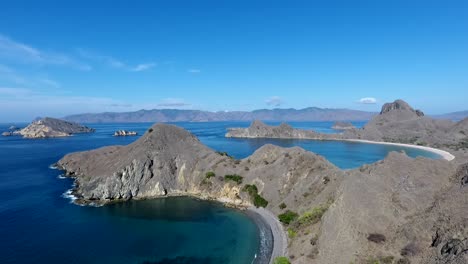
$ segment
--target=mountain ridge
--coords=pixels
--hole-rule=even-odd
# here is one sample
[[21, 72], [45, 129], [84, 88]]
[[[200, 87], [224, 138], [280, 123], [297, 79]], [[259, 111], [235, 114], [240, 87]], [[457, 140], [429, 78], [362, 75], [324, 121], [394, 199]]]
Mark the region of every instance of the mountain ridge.
[[298, 109], [291, 108], [285, 109], [278, 108], [272, 109], [259, 109], [251, 111], [230, 111], [226, 112], [222, 111], [213, 112], [209, 111], [197, 110], [165, 109], [156, 109], [148, 110], [142, 109], [137, 111], [127, 112], [113, 112], [89, 113], [70, 115], [63, 117], [64, 120], [83, 123], [138, 122], [198, 122], [221, 121], [251, 121], [255, 120], [278, 121], [364, 121], [369, 120], [378, 113], [341, 108], [329, 108], [307, 107], [308, 108]]

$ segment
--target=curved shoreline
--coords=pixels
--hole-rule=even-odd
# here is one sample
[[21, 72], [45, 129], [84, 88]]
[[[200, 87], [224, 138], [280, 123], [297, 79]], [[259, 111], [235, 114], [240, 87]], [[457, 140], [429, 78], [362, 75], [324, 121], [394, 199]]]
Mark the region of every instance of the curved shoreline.
[[268, 228], [271, 233], [271, 237], [272, 241], [265, 241], [265, 246], [270, 247], [269, 261], [266, 263], [272, 264], [275, 258], [281, 256], [287, 256], [287, 238], [282, 225], [278, 220], [276, 216], [272, 214], [269, 210], [263, 208], [249, 207], [247, 209], [248, 215], [252, 217], [262, 233], [262, 228]]
[[353, 142], [362, 143], [373, 144], [390, 145], [404, 147], [418, 149], [430, 152], [439, 155], [444, 159], [448, 161], [452, 161], [455, 157], [455, 156], [448, 152], [440, 149], [429, 147], [416, 145], [400, 143], [385, 142], [375, 141], [356, 139], [336, 139], [336, 141], [342, 141]]
[[390, 145], [411, 148], [418, 149], [437, 154], [447, 161], [451, 161], [455, 159], [454, 155], [447, 151], [435, 148], [424, 146], [415, 145], [409, 144], [388, 142], [367, 140], [359, 139], [334, 138], [324, 138], [302, 137], [264, 137], [242, 136], [243, 137], [237, 136], [230, 136], [226, 135], [225, 137], [230, 138], [253, 139], [276, 139], [299, 140], [304, 140], [327, 141], [340, 141], [362, 143], [367, 144], [371, 144]]

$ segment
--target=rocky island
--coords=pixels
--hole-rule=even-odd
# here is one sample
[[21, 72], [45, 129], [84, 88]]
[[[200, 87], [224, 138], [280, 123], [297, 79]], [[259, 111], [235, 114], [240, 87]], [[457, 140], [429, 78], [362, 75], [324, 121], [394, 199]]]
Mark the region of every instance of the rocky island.
[[63, 137], [70, 136], [77, 133], [90, 133], [95, 131], [94, 129], [72, 122], [62, 120], [48, 117], [39, 119], [33, 122], [23, 129], [12, 132], [12, 135], [20, 135], [26, 138], [40, 138], [59, 137]]
[[[238, 207], [249, 208], [254, 212], [259, 213], [273, 233], [273, 246], [270, 257], [263, 262], [268, 263], [278, 256], [285, 256], [295, 263], [466, 263], [468, 259], [468, 216], [464, 212], [468, 212], [468, 165], [465, 158], [458, 158], [453, 161], [418, 158], [410, 158], [403, 153], [392, 152], [384, 160], [352, 170], [341, 170], [320, 156], [297, 147], [285, 148], [267, 144], [245, 159], [237, 160], [224, 153], [215, 152], [201, 143], [195, 136], [181, 128], [172, 125], [154, 124], [141, 138], [126, 146], [112, 146], [90, 151], [67, 154], [56, 165], [76, 181], [72, 192], [78, 203], [95, 203], [102, 204], [124, 200], [153, 198], [180, 195], [216, 200]], [[257, 123], [256, 131], [272, 133], [277, 131]], [[289, 131], [289, 136], [296, 136], [295, 131], [283, 125], [282, 129]]]
[[337, 130], [343, 130], [354, 129], [356, 128], [352, 123], [348, 122], [342, 122], [338, 121], [337, 123], [336, 121], [332, 127], [332, 129]]
[[119, 130], [114, 132], [113, 136], [136, 136], [138, 133], [134, 131]]

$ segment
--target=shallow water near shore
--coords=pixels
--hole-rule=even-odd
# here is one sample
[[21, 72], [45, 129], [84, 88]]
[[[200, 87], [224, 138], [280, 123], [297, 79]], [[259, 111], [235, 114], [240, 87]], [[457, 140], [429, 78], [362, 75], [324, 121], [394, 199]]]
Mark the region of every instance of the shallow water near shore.
[[[72, 186], [72, 179], [60, 179], [61, 172], [48, 167], [67, 153], [116, 144], [123, 145], [133, 142], [138, 137], [112, 137], [113, 132], [119, 129], [134, 130], [142, 134], [151, 124], [140, 123], [136, 124], [89, 124], [98, 131], [92, 134], [77, 135], [65, 138], [31, 140], [17, 137], [0, 137], [0, 234], [0, 263], [250, 263], [259, 250], [260, 234], [255, 222], [242, 212], [224, 207], [218, 203], [197, 200], [186, 197], [127, 202], [98, 207], [75, 206], [61, 196]], [[270, 143], [286, 147], [299, 146], [322, 155], [341, 168], [353, 168], [382, 159], [392, 150], [405, 150], [408, 155], [438, 158], [436, 154], [420, 150], [391, 146], [344, 142], [327, 142], [303, 140], [231, 139], [223, 138], [227, 127], [247, 127], [249, 122], [217, 122], [213, 123], [176, 123], [198, 136], [203, 143], [218, 151], [225, 151], [237, 158], [247, 157], [264, 144]], [[331, 133], [331, 122], [291, 123], [296, 127]], [[0, 124], [0, 131], [6, 130], [10, 124]]]

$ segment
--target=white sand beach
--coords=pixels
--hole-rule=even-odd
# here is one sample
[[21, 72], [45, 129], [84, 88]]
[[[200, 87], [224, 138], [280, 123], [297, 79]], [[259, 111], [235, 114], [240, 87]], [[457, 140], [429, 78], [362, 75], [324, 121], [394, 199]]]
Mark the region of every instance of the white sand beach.
[[391, 145], [405, 147], [419, 149], [431, 152], [439, 155], [444, 159], [450, 161], [456, 158], [455, 157], [455, 156], [448, 152], [443, 150], [424, 146], [422, 146], [407, 144], [398, 143], [384, 142], [366, 140], [354, 139], [342, 139], [338, 141], [342, 141], [355, 142], [361, 143], [376, 144], [387, 145]]

